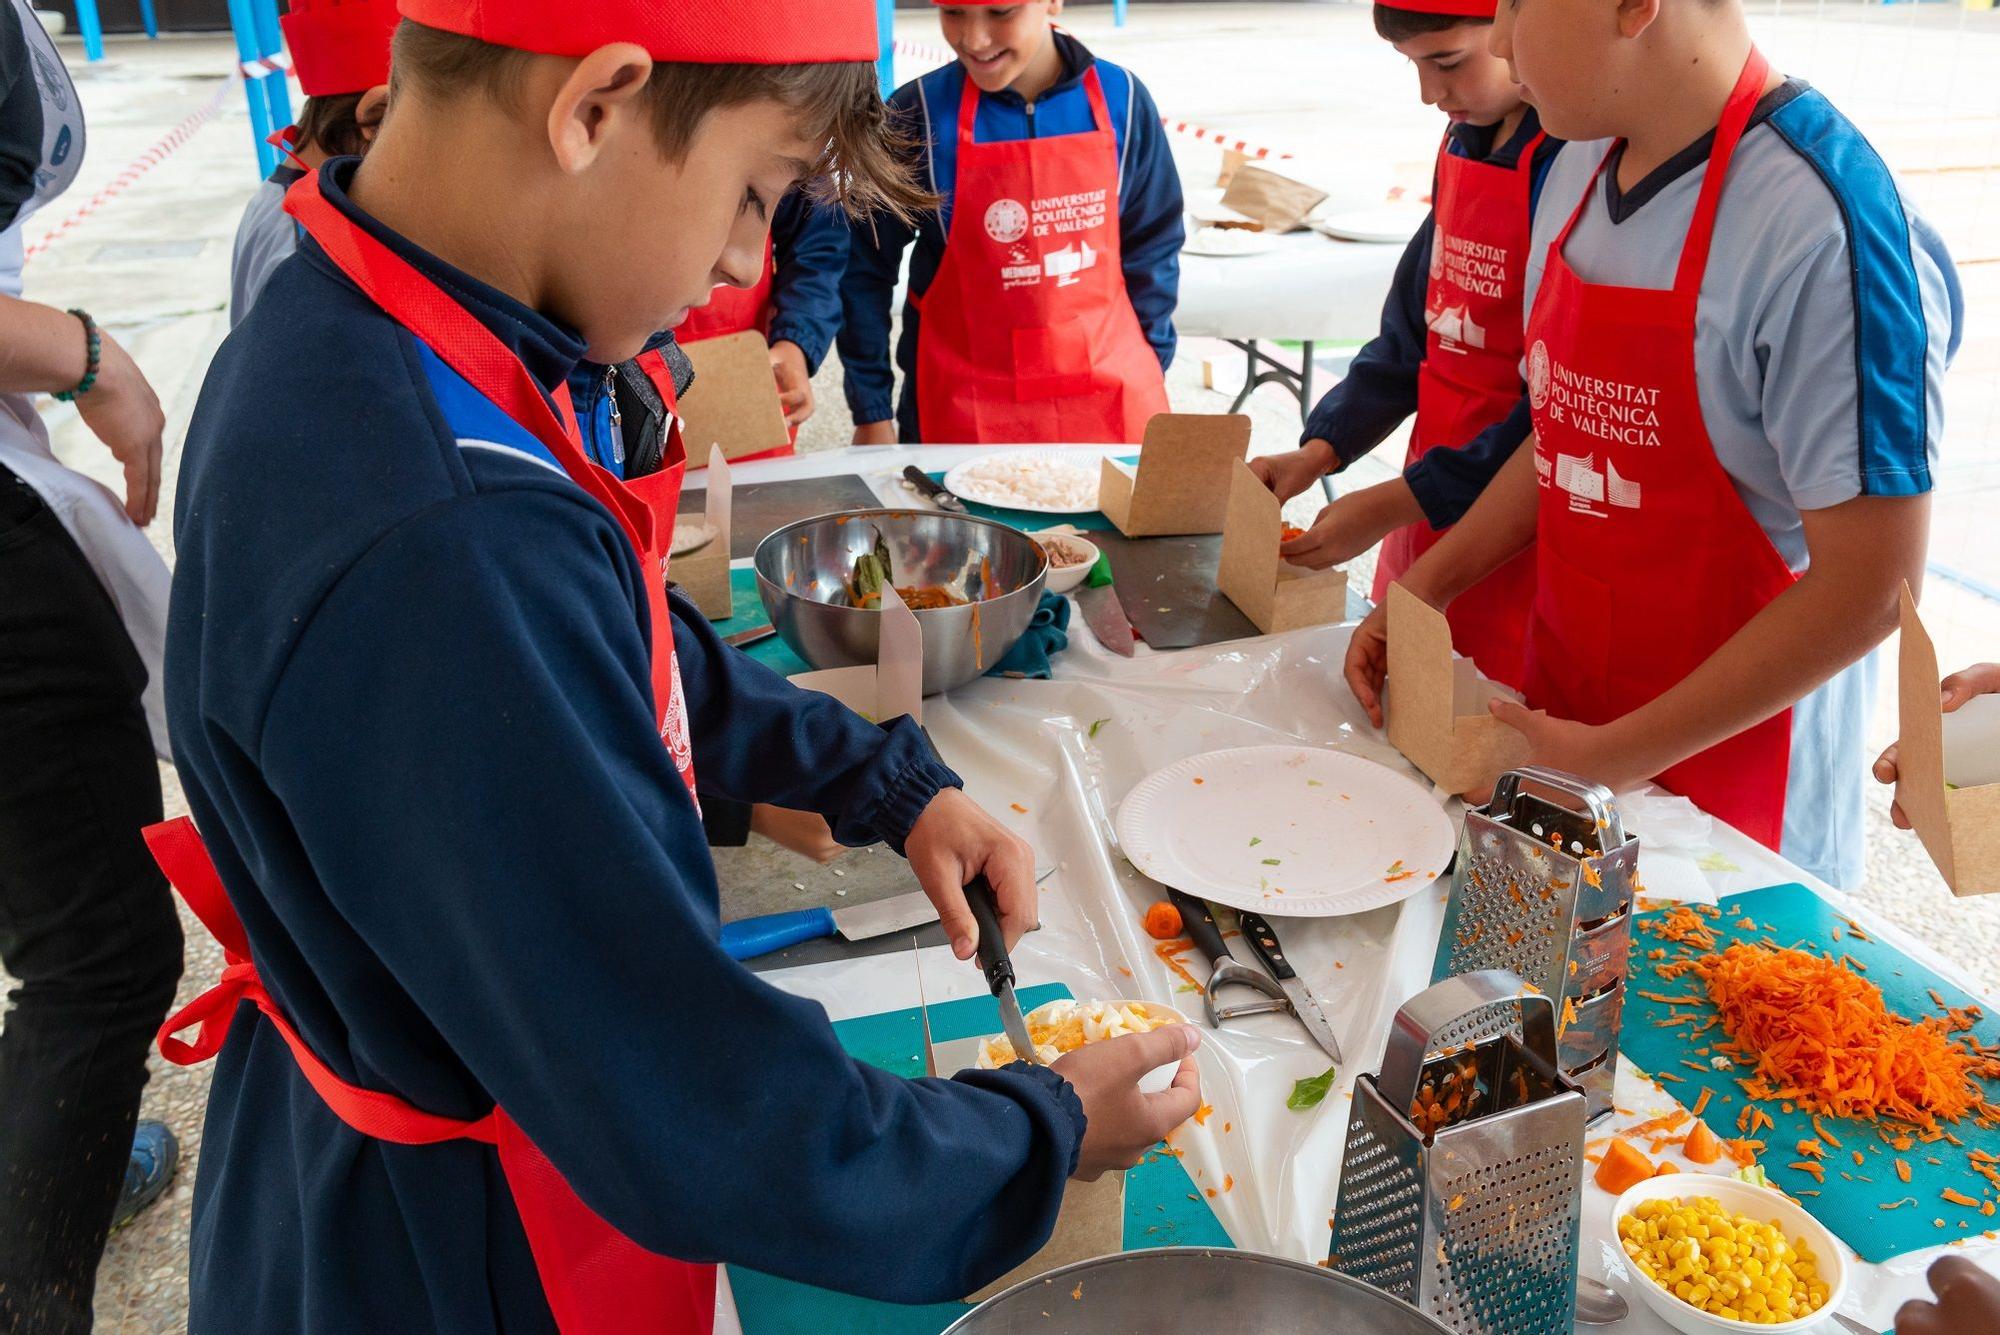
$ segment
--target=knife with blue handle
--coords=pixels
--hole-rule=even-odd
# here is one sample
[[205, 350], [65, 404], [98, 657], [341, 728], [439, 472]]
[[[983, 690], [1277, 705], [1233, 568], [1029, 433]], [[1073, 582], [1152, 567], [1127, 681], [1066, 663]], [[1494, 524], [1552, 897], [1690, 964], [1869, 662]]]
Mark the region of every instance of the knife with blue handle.
[[839, 936], [853, 943], [921, 926], [937, 920], [936, 907], [919, 891], [838, 910], [821, 907], [749, 918], [722, 925], [721, 942], [728, 956], [741, 962], [809, 941]]

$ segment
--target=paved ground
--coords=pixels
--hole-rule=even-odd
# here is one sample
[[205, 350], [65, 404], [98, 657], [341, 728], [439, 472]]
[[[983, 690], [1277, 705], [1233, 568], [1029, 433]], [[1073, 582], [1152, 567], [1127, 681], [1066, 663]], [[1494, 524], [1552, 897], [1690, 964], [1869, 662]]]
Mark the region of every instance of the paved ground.
[[[1936, 566], [1925, 605], [1946, 664], [2000, 656], [2000, 602], [1977, 591], [2000, 586], [2000, 533], [1985, 508], [2000, 497], [2000, 119], [1991, 90], [2000, 82], [2000, 13], [1967, 13], [1946, 5], [1878, 7], [1780, 0], [1757, 7], [1757, 35], [1781, 66], [1806, 73], [1867, 127], [1959, 255], [1973, 321], [1953, 379], [1933, 550]], [[222, 82], [234, 59], [225, 40], [113, 41], [110, 61], [79, 76], [90, 121], [90, 154], [79, 186], [27, 229], [32, 245], [175, 127], [219, 98], [216, 114], [165, 159], [50, 244], [28, 269], [30, 297], [95, 311], [146, 367], [169, 409], [168, 503], [183, 435], [206, 363], [223, 334], [230, 235], [255, 178], [241, 91]], [[1341, 4], [1137, 4], [1129, 28], [1114, 33], [1106, 8], [1073, 6], [1067, 21], [1085, 40], [1142, 72], [1165, 111], [1373, 181], [1421, 183], [1435, 146], [1436, 122], [1413, 103], [1402, 62], [1369, 35], [1366, 8]], [[208, 1077], [156, 1063], [146, 1114], [165, 1117], [184, 1139], [189, 1167], [168, 1199], [111, 1241], [98, 1286], [100, 1330], [168, 1333], [185, 1328], [186, 1232]], [[2000, 992], [2000, 902], [1954, 902], [1911, 839], [1890, 831], [1878, 801], [1866, 898]], [[1226, 350], [1189, 345], [1169, 381], [1177, 407], [1218, 411], [1227, 401], [1202, 387], [1202, 361]], [[1250, 402], [1259, 452], [1287, 447], [1297, 435], [1296, 409], [1269, 389]], [[847, 438], [836, 364], [819, 377], [821, 412], [801, 437], [805, 449], [827, 448]], [[50, 405], [49, 418], [65, 456], [111, 479], [69, 410]], [[216, 951], [191, 944], [184, 1000], [218, 972]], [[1191, 175], [1214, 172], [1216, 150], [1190, 139], [1177, 146]], [[913, 11], [898, 20], [912, 39], [936, 42], [931, 16]], [[272, 419], [312, 410], [271, 385]], [[1356, 473], [1364, 481], [1386, 476], [1394, 462], [1369, 460]], [[182, 809], [171, 769], [163, 770], [170, 812]], [[159, 522], [152, 536], [171, 558], [169, 524]], [[1876, 731], [1894, 732], [1886, 712]]]

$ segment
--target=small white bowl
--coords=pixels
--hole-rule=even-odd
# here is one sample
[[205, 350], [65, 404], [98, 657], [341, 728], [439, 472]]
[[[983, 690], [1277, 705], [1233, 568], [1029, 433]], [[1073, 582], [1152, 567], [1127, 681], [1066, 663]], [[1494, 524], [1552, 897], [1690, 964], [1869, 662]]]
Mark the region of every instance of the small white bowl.
[[[1050, 562], [1045, 588], [1049, 593], [1068, 594], [1081, 584], [1095, 564], [1101, 551], [1088, 540], [1074, 534], [1046, 532], [1032, 535], [1048, 554]], [[1072, 556], [1079, 559], [1065, 563], [1064, 556]]]
[[[1189, 1024], [1187, 1017], [1173, 1007], [1158, 1003], [1133, 999], [1113, 999], [1101, 999], [1103, 1005], [1130, 1007], [1156, 1017], [1163, 1017], [1170, 1023]], [[1162, 1093], [1170, 1087], [1180, 1064], [1175, 1061], [1150, 1070], [1138, 1082], [1139, 1091], [1148, 1094]], [[1005, 1034], [995, 1034], [981, 1040], [977, 1049], [976, 1065], [984, 1069], [991, 1069], [986, 1049], [988, 1043], [1005, 1038]], [[1057, 1003], [1050, 1002], [1027, 1013], [1024, 1018], [1032, 1026], [1043, 1012]]]
[[1710, 1335], [1714, 1332], [1765, 1332], [1774, 1335], [1807, 1331], [1828, 1320], [1844, 1301], [1850, 1278], [1850, 1265], [1835, 1236], [1796, 1202], [1777, 1191], [1725, 1176], [1687, 1173], [1653, 1177], [1631, 1187], [1618, 1197], [1612, 1208], [1612, 1237], [1623, 1253], [1617, 1225], [1642, 1202], [1654, 1200], [1685, 1200], [1703, 1196], [1714, 1198], [1726, 1210], [1780, 1226], [1788, 1242], [1802, 1238], [1812, 1252], [1818, 1276], [1828, 1286], [1828, 1301], [1805, 1318], [1769, 1325], [1721, 1318], [1690, 1305], [1638, 1271], [1626, 1257], [1636, 1291], [1647, 1306], [1683, 1335]]

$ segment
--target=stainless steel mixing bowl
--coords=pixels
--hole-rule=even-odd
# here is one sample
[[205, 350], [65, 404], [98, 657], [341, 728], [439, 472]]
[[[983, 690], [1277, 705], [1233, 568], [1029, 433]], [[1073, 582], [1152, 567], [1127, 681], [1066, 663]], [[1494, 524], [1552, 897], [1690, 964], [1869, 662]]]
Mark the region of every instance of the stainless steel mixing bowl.
[[1365, 1283], [1331, 1270], [1257, 1253], [1204, 1248], [1162, 1248], [1135, 1251], [1074, 1264], [1017, 1285], [988, 1300], [948, 1328], [944, 1335], [1160, 1335], [1170, 1332], [1249, 1332], [1260, 1335], [1448, 1335], [1448, 1329], [1420, 1311]]
[[923, 691], [928, 695], [955, 688], [980, 676], [1011, 649], [1031, 622], [1047, 577], [1047, 558], [1025, 534], [995, 521], [938, 511], [858, 510], [809, 518], [778, 529], [759, 545], [753, 559], [760, 597], [777, 633], [808, 665], [820, 669], [875, 663], [880, 612], [852, 607], [846, 585], [858, 557], [872, 550], [879, 532], [889, 550], [896, 586], [948, 585], [963, 577], [969, 594], [991, 577], [982, 601], [963, 606], [915, 611], [924, 639]]

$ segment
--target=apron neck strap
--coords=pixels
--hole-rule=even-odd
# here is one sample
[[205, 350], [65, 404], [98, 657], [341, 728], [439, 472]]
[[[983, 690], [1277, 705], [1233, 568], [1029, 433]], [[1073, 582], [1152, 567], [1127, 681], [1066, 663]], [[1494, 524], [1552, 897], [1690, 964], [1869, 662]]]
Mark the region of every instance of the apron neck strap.
[[1718, 123], [1710, 158], [1682, 254], [1674, 289], [1690, 295], [1698, 293], [1711, 247], [1714, 225], [1730, 162], [1759, 101], [1770, 69], [1767, 58], [1753, 45]]
[[585, 457], [565, 384], [551, 401], [520, 360], [491, 330], [390, 248], [351, 221], [323, 195], [319, 173], [310, 172], [288, 189], [284, 206], [344, 274], [383, 311], [406, 328], [517, 424], [530, 431], [554, 456], [569, 477], [611, 511], [637, 551], [646, 552], [653, 542], [651, 513], [608, 474]]
[[[958, 119], [958, 139], [961, 147], [972, 145], [974, 141], [974, 125], [981, 94], [968, 72], [964, 77]], [[1110, 113], [1097, 69], [1094, 64], [1085, 71], [1083, 82], [1092, 112], [1095, 130], [1102, 132], [1111, 129]]]

